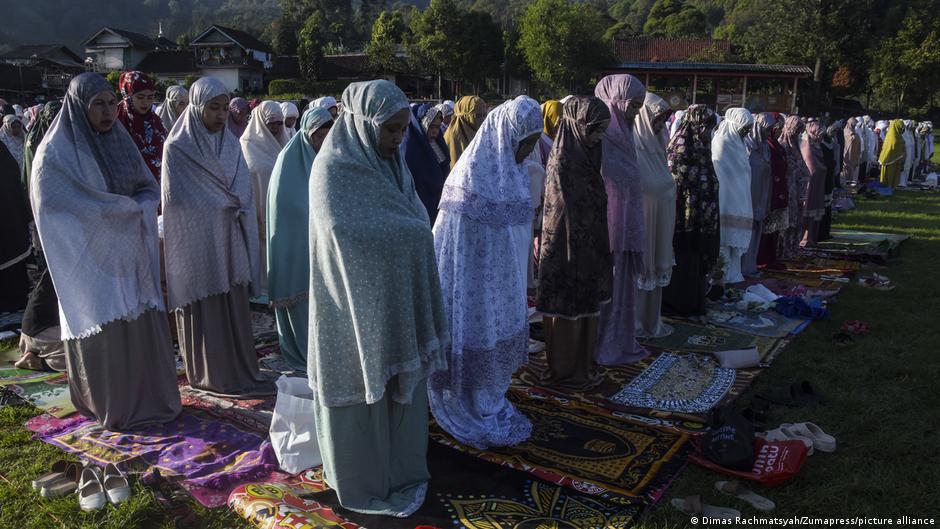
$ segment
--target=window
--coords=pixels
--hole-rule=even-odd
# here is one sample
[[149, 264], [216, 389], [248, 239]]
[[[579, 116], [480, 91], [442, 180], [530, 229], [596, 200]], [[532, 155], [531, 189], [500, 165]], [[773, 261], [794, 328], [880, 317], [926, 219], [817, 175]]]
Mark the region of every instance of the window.
[[748, 79], [746, 107], [753, 112], [783, 112], [787, 113], [791, 111], [792, 93], [792, 81], [784, 78], [752, 77]]
[[661, 97], [671, 106], [673, 110], [684, 110], [691, 104], [692, 96], [692, 76], [683, 74], [679, 75], [650, 75], [647, 90]]

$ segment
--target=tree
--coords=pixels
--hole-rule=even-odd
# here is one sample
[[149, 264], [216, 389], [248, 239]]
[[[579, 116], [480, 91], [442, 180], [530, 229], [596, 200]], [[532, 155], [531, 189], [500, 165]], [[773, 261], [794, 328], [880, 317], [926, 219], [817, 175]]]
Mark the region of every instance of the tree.
[[372, 26], [371, 39], [365, 50], [369, 58], [370, 66], [379, 73], [385, 73], [394, 69], [400, 61], [398, 57], [399, 46], [403, 42], [407, 28], [403, 14], [399, 11], [382, 11]]
[[460, 17], [463, 13], [454, 0], [431, 0], [430, 4], [424, 12], [412, 19], [410, 36], [406, 45], [414, 66], [417, 70], [438, 75], [438, 91], [440, 95], [442, 77], [445, 75], [456, 76], [459, 58], [459, 48], [451, 37], [452, 30], [458, 27]]
[[325, 26], [322, 13], [316, 10], [305, 22], [299, 33], [298, 46], [298, 55], [302, 77], [306, 80], [311, 81], [318, 79], [319, 75], [319, 66], [324, 53], [324, 36], [321, 29]]
[[[571, 90], [588, 84], [592, 75], [610, 59], [611, 51], [603, 39], [604, 27], [596, 12], [570, 3], [566, 0], [535, 0], [527, 9], [521, 21], [519, 46], [537, 80], [549, 87], [558, 90], [566, 89]], [[546, 24], [545, 20], [551, 20], [553, 24]]]
[[297, 37], [297, 26], [293, 20], [286, 17], [282, 17], [272, 23], [273, 45], [275, 52], [281, 55], [293, 55], [297, 53], [298, 44]]
[[[940, 2], [929, 1], [927, 2], [914, 2], [903, 22], [902, 26], [895, 36], [885, 39], [880, 48], [875, 51], [872, 75], [878, 94], [888, 100], [892, 99], [896, 110], [899, 114], [904, 106], [922, 106], [935, 91], [940, 79], [940, 25], [935, 17], [923, 17], [924, 12], [936, 12]], [[930, 11], [924, 10], [934, 8]]]
[[461, 15], [459, 25], [452, 34], [456, 34], [456, 40], [455, 44], [458, 54], [456, 73], [459, 79], [471, 81], [478, 87], [482, 85], [487, 77], [494, 77], [500, 74], [504, 56], [502, 32], [489, 13], [472, 10]]
[[673, 38], [695, 36], [707, 36], [706, 20], [704, 13], [693, 5], [682, 0], [657, 0], [650, 10], [648, 17], [643, 27], [644, 33], [653, 36]]

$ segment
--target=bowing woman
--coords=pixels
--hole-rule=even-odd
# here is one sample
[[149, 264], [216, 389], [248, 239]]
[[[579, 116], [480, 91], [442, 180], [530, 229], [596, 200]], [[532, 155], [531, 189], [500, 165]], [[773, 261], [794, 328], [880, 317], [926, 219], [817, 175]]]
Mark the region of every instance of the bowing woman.
[[134, 430], [150, 424], [170, 422], [181, 410], [172, 348], [160, 284], [159, 246], [156, 220], [160, 188], [131, 137], [117, 121], [118, 101], [109, 82], [98, 74], [85, 73], [73, 78], [66, 95], [64, 106], [39, 148], [33, 165], [31, 193], [36, 225], [59, 302], [71, 399], [79, 412], [111, 430]]
[[305, 112], [298, 131], [278, 157], [273, 170], [267, 198], [267, 242], [268, 280], [270, 304], [274, 307], [281, 353], [287, 363], [299, 371], [307, 371], [308, 294], [309, 284], [309, 259], [298, 257], [309, 254], [308, 215], [308, 183], [313, 162], [333, 124], [332, 115], [324, 108], [317, 107]]
[[274, 394], [274, 385], [260, 375], [251, 328], [249, 298], [258, 292], [261, 272], [258, 233], [249, 173], [237, 139], [227, 128], [229, 101], [228, 91], [219, 81], [206, 77], [193, 84], [190, 93], [190, 104], [171, 133], [165, 148], [162, 187], [166, 279], [170, 306], [176, 313], [180, 349], [191, 386], [221, 396], [237, 397]]
[[314, 394], [314, 411], [325, 480], [336, 493], [341, 506], [354, 511], [403, 517], [412, 514], [423, 503], [429, 478], [427, 466], [428, 419], [426, 380], [429, 374], [446, 367], [445, 350], [449, 339], [428, 216], [418, 196], [399, 147], [410, 119], [407, 97], [394, 84], [384, 80], [350, 84], [343, 94], [343, 110], [313, 162], [309, 186], [309, 243], [310, 272], [308, 358], [309, 385]]

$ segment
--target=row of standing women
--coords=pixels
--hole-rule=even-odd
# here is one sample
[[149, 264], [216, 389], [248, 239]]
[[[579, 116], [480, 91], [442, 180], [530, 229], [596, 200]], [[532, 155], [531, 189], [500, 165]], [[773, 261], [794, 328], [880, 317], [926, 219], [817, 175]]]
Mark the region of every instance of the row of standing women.
[[[405, 517], [420, 507], [427, 489], [427, 410], [456, 440], [480, 448], [517, 444], [531, 435], [531, 422], [505, 397], [513, 374], [528, 360], [527, 287], [535, 285], [535, 306], [544, 316], [547, 364], [537, 375], [547, 385], [584, 390], [598, 383], [595, 365], [635, 362], [647, 355], [635, 337], [665, 335], [671, 331], [660, 319], [660, 304], [679, 314], [704, 313], [705, 290], [717, 268], [729, 283], [756, 271], [756, 263], [792, 255], [826, 215], [825, 190], [836, 171], [832, 138], [818, 123], [730, 109], [712, 138], [716, 116], [699, 104], [689, 108], [671, 142], [666, 130], [670, 107], [629, 74], [604, 77], [592, 97], [571, 97], [543, 114], [536, 102], [522, 95], [487, 112], [480, 98], [463, 98], [454, 105], [411, 110], [405, 94], [386, 80], [351, 84], [340, 101], [321, 101], [305, 112], [293, 137], [285, 131], [285, 110], [272, 101], [258, 104], [243, 128], [244, 104], [231, 99], [221, 83], [205, 77], [191, 87], [186, 108], [169, 97], [158, 113], [145, 109], [139, 75], [123, 80], [121, 104], [103, 77], [86, 73], [73, 79], [62, 110], [36, 151], [29, 185], [36, 225], [58, 301], [72, 398], [80, 412], [115, 430], [130, 430], [173, 419], [180, 411], [167, 310], [171, 311], [190, 385], [213, 394], [238, 397], [270, 394], [274, 386], [259, 373], [251, 332], [248, 302], [265, 288], [275, 310], [284, 359], [308, 373], [325, 476], [346, 509]], [[163, 130], [162, 157], [148, 151]], [[538, 233], [537, 267], [533, 261], [533, 225]], [[115, 123], [138, 106], [137, 117]], [[162, 241], [156, 223], [162, 211]]]

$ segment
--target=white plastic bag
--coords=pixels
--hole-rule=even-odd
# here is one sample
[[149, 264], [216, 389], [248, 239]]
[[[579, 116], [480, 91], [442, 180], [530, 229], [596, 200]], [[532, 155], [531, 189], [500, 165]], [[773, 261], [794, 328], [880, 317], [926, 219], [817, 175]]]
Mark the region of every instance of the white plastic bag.
[[296, 474], [322, 464], [316, 431], [313, 395], [306, 378], [290, 377], [283, 375], [276, 381], [278, 394], [269, 432], [272, 444], [282, 470], [291, 474]]

